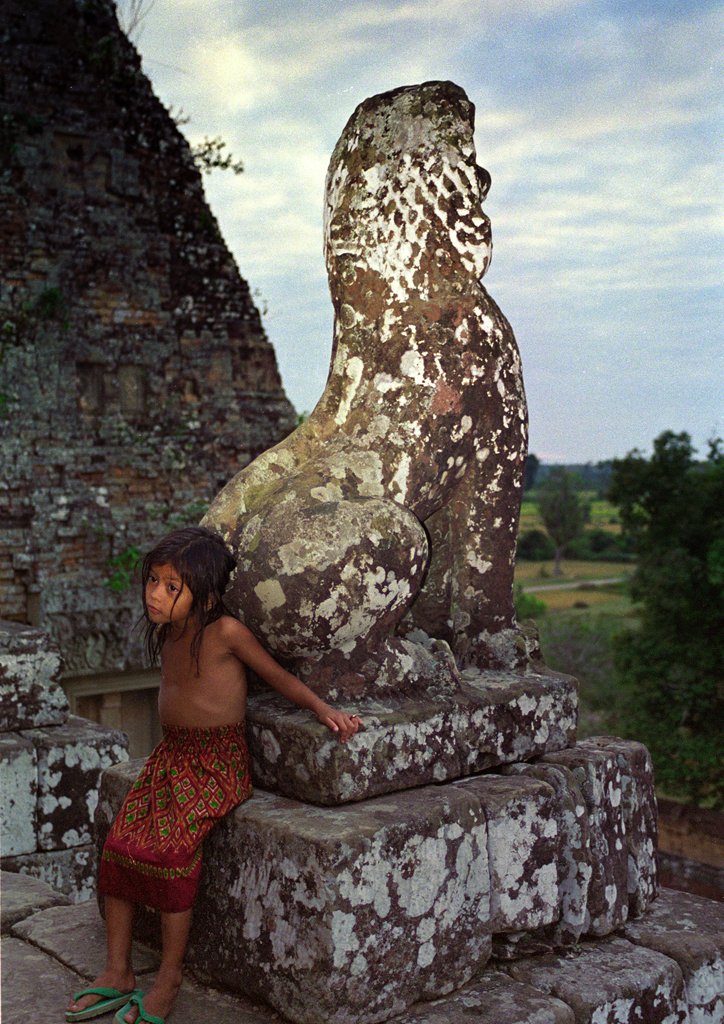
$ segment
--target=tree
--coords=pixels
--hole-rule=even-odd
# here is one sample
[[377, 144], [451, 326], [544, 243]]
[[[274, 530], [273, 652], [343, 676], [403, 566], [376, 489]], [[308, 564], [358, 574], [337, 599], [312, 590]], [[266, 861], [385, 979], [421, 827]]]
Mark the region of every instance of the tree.
[[540, 461], [536, 455], [532, 453], [528, 453], [526, 458], [524, 470], [523, 489], [525, 493], [532, 490], [535, 485], [536, 478], [540, 465]]
[[724, 801], [719, 759], [720, 755], [724, 662], [724, 458], [719, 440], [711, 443], [707, 459], [697, 462], [689, 434], [666, 432], [656, 439], [650, 460], [637, 451], [614, 463], [609, 499], [620, 507], [623, 528], [633, 542], [639, 559], [632, 583], [632, 596], [641, 603], [641, 629], [626, 631], [616, 641], [615, 659], [627, 732], [645, 742], [651, 750], [660, 786], [670, 795], [721, 806]]
[[575, 479], [571, 474], [560, 468], [555, 468], [548, 475], [538, 491], [538, 508], [545, 527], [555, 546], [554, 576], [561, 575], [561, 559], [567, 544], [580, 535], [590, 515], [589, 507], [576, 490]]

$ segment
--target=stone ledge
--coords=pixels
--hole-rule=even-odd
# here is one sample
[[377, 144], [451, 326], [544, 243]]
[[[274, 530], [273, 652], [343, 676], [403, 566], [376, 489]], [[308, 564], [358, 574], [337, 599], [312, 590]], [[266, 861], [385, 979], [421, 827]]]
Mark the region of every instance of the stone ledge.
[[627, 923], [624, 930], [625, 937], [632, 942], [664, 954], [677, 962], [683, 973], [690, 1016], [690, 1024], [712, 1024], [724, 1021], [724, 904], [671, 890], [662, 890], [658, 898], [643, 917]]
[[575, 1024], [689, 1024], [683, 977], [678, 964], [672, 959], [652, 950], [637, 946], [623, 939], [617, 938], [595, 943], [584, 942], [578, 952], [561, 956], [549, 954], [508, 965], [504, 970], [513, 978], [560, 1000], [573, 1009]]
[[575, 1024], [574, 1012], [566, 1004], [527, 985], [516, 981], [504, 974], [490, 969], [479, 979], [453, 994], [425, 1005], [417, 1004], [410, 1012], [395, 1018], [391, 1024]]
[[[37, 912], [16, 924], [11, 931], [13, 936], [28, 942], [39, 949], [53, 956], [67, 967], [83, 977], [94, 978], [104, 969], [106, 957], [105, 924], [94, 901], [69, 907], [53, 906], [47, 909], [38, 908]], [[134, 943], [133, 964], [137, 974], [144, 975], [157, 969], [159, 961], [158, 953]]]
[[2, 870], [0, 874], [0, 885], [2, 897], [0, 901], [0, 919], [2, 933], [6, 933], [16, 924], [26, 918], [48, 908], [66, 905], [70, 903], [69, 899], [38, 879]]
[[417, 697], [366, 698], [343, 705], [361, 715], [365, 728], [346, 744], [341, 744], [306, 712], [299, 711], [274, 693], [266, 691], [250, 695], [247, 708], [248, 738], [254, 777], [261, 786], [284, 795], [322, 805], [336, 805], [428, 784], [455, 780], [504, 763], [525, 760], [565, 748], [574, 742], [577, 718], [577, 684], [573, 678], [555, 673], [523, 674], [469, 670], [463, 673], [463, 687], [454, 693], [429, 690]]
[[56, 891], [68, 897], [75, 903], [81, 903], [91, 899], [95, 892], [96, 864], [96, 849], [91, 843], [69, 849], [35, 853], [11, 857], [4, 857], [1, 862], [3, 870], [12, 873], [17, 873], [37, 879], [47, 884]]

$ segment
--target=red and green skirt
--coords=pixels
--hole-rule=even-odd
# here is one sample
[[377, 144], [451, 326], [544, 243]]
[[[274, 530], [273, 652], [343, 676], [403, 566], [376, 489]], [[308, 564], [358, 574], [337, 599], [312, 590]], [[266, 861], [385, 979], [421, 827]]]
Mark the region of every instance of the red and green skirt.
[[103, 849], [98, 884], [100, 893], [171, 912], [185, 911], [193, 905], [200, 878], [203, 840], [219, 819], [252, 794], [243, 722], [234, 725], [204, 729], [164, 726], [162, 740], [151, 754], [114, 821]]

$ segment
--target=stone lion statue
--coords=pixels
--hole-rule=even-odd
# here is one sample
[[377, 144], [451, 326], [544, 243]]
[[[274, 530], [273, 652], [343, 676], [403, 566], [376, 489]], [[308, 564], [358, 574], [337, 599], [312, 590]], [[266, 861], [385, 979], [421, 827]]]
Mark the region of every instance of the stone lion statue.
[[202, 522], [221, 533], [237, 555], [239, 566], [227, 597], [231, 605], [274, 654], [321, 692], [356, 693], [455, 683], [462, 667], [516, 666], [524, 656], [524, 644], [513, 622], [512, 573], [527, 436], [527, 415], [518, 350], [510, 325], [480, 283], [491, 258], [490, 223], [482, 208], [491, 180], [477, 164], [473, 139], [474, 109], [461, 88], [449, 82], [431, 82], [375, 96], [358, 105], [335, 147], [327, 174], [324, 248], [335, 318], [332, 363], [325, 391], [310, 417], [291, 435], [245, 468], [222, 489]]

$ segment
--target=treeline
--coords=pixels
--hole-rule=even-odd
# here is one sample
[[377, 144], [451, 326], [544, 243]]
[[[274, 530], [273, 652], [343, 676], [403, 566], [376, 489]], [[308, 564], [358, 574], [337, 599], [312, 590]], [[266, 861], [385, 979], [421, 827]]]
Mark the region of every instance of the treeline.
[[551, 474], [564, 472], [576, 479], [579, 483], [580, 489], [595, 493], [597, 497], [604, 499], [608, 492], [613, 471], [614, 460], [600, 461], [596, 463], [550, 464], [542, 463], [534, 453], [529, 453], [526, 462], [524, 481], [524, 492], [530, 492], [537, 486], [542, 485]]
[[[606, 495], [620, 515], [621, 542], [637, 561], [630, 588], [637, 611], [636, 619], [614, 633], [611, 622], [577, 619], [573, 636], [568, 623], [559, 617], [550, 635], [550, 666], [582, 676], [593, 673], [591, 689], [598, 695], [598, 711], [605, 712], [617, 732], [644, 742], [652, 753], [659, 787], [666, 795], [724, 809], [724, 777], [721, 770], [722, 726], [724, 719], [724, 454], [720, 440], [711, 441], [705, 458], [697, 458], [689, 434], [666, 431], [655, 440], [650, 458], [635, 450], [623, 459], [613, 460]], [[567, 467], [553, 468], [535, 487], [536, 500], [550, 536], [549, 541], [570, 553], [575, 547], [568, 535], [585, 520], [587, 500]], [[548, 491], [560, 527], [556, 536], [544, 516]], [[556, 646], [568, 648], [568, 662], [555, 661]], [[521, 537], [519, 547], [533, 544], [530, 536]], [[579, 656], [580, 666], [569, 659], [572, 648]], [[595, 677], [604, 664], [611, 667]]]

